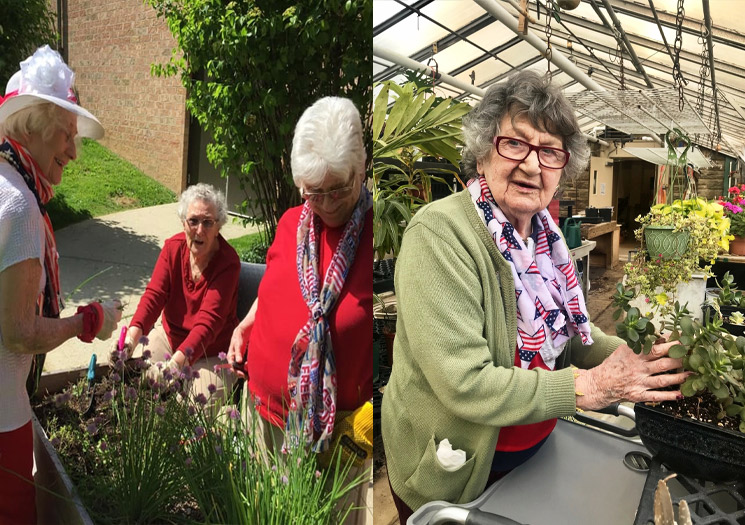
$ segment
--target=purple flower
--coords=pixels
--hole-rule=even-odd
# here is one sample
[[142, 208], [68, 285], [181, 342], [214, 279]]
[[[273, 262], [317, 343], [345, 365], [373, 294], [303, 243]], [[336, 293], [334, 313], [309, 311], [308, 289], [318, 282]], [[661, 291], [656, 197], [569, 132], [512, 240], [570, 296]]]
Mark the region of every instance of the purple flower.
[[192, 367], [191, 366], [187, 364], [182, 368], [182, 372], [181, 377], [184, 378], [188, 379], [191, 375], [192, 371]]
[[318, 470], [316, 470], [315, 473], [315, 478], [318, 479], [321, 477], [321, 472]]
[[226, 361], [227, 359], [227, 355], [225, 352], [221, 351], [218, 355], [218, 358], [222, 361]]
[[206, 396], [202, 393], [199, 393], [195, 398], [196, 402], [203, 406], [207, 404], [207, 400]]
[[185, 464], [187, 467], [191, 466], [191, 465], [193, 461], [191, 457], [187, 457], [185, 460]]
[[219, 365], [214, 365], [213, 367], [213, 371], [216, 375], [217, 374], [220, 372], [220, 368]]
[[117, 370], [123, 370], [124, 366], [124, 365], [123, 361], [119, 360], [116, 360], [114, 363], [114, 368]]
[[197, 370], [193, 370], [191, 376], [192, 379], [196, 379], [200, 378], [200, 372]]
[[192, 348], [187, 348], [184, 351], [185, 356], [190, 359], [193, 355], [193, 353], [194, 353]]
[[59, 438], [55, 436], [50, 441], [51, 445], [55, 448], [58, 448], [60, 444], [60, 440]]
[[199, 426], [198, 425], [195, 429], [195, 437], [200, 438], [204, 436], [205, 434], [205, 430], [203, 427]]
[[234, 408], [232, 408], [229, 412], [229, 416], [232, 420], [236, 420], [238, 419], [240, 415], [238, 410]]
[[287, 485], [289, 481], [288, 477], [284, 475], [283, 475], [281, 479], [282, 479], [283, 484]]
[[216, 445], [215, 446], [215, 450], [217, 454], [221, 456], [223, 451], [222, 450], [221, 446], [218, 444]]
[[271, 469], [274, 473], [275, 472], [277, 471], [277, 467], [276, 465], [272, 465]]
[[163, 378], [167, 380], [171, 380], [173, 379], [173, 375], [170, 369], [166, 367], [163, 371]]
[[164, 356], [164, 361], [167, 361], [171, 359], [171, 357], [172, 357], [170, 353], [166, 352]]
[[210, 394], [214, 394], [216, 392], [217, 388], [215, 384], [211, 383], [210, 383], [207, 388]]
[[187, 410], [189, 416], [194, 416], [196, 413], [196, 408], [192, 405], [190, 405]]
[[97, 426], [95, 422], [92, 422], [88, 424], [86, 428], [87, 432], [91, 435], [94, 435], [97, 431]]
[[111, 377], [113, 382], [119, 382], [121, 379], [120, 375], [118, 373], [114, 372]]
[[65, 401], [64, 400], [64, 396], [61, 394], [56, 394], [54, 398], [54, 402], [57, 407], [59, 407], [63, 405]]
[[134, 400], [137, 396], [137, 392], [132, 386], [126, 388], [125, 397], [130, 400]]
[[145, 359], [150, 359], [152, 355], [152, 352], [148, 349], [144, 349], [142, 353], [142, 358]]
[[148, 337], [143, 335], [143, 336], [140, 337], [139, 342], [140, 344], [145, 345], [149, 344], [149, 340]]
[[158, 405], [157, 407], [156, 405], [155, 411], [157, 415], [162, 417], [165, 413], [165, 409], [162, 405]]
[[101, 451], [106, 451], [108, 447], [107, 443], [105, 441], [101, 441], [99, 444], [99, 447]]

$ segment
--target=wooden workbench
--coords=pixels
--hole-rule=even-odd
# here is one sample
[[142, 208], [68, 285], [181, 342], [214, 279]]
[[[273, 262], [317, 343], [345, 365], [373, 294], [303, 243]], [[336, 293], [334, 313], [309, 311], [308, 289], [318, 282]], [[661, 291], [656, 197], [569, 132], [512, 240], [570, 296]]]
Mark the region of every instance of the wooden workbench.
[[595, 224], [589, 224], [583, 223], [581, 226], [582, 238], [596, 241], [597, 245], [595, 249], [595, 253], [601, 253], [605, 254], [605, 268], [613, 268], [619, 261], [620, 227], [616, 221]]

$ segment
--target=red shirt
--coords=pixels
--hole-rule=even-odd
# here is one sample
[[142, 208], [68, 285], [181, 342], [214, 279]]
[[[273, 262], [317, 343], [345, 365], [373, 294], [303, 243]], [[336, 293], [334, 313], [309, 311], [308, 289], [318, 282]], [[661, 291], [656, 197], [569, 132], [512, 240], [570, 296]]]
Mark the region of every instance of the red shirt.
[[[503, 427], [500, 431], [496, 447], [496, 451], [507, 452], [517, 452], [526, 450], [536, 445], [550, 434], [553, 430], [557, 421], [556, 417], [536, 423]], [[542, 359], [539, 352], [533, 358], [529, 365], [529, 369], [541, 368], [549, 370]], [[519, 368], [521, 367], [520, 353], [516, 351], [515, 360], [515, 366]]]
[[215, 356], [220, 352], [227, 352], [232, 333], [238, 323], [236, 311], [240, 261], [235, 251], [220, 234], [217, 238], [220, 247], [203, 273], [202, 277], [196, 284], [191, 278], [189, 251], [184, 233], [179, 233], [166, 241], [157, 261], [151, 279], [132, 319], [131, 325], [139, 326], [145, 334], [149, 333], [162, 311], [164, 330], [174, 351], [190, 348], [194, 351], [190, 361], [194, 362], [203, 355]]
[[[298, 222], [302, 206], [288, 209], [279, 221], [275, 239], [267, 254], [267, 267], [258, 290], [258, 310], [249, 338], [247, 366], [250, 379], [248, 384], [260, 415], [278, 426], [284, 426], [285, 412], [284, 407], [289, 405], [289, 396], [287, 392], [288, 370], [292, 345], [299, 331], [309, 319], [309, 310], [302, 296], [297, 274], [296, 254]], [[372, 281], [371, 276], [373, 256], [372, 221], [372, 210], [368, 210], [354, 261], [348, 273], [336, 306], [328, 317], [336, 367], [337, 411], [353, 411], [372, 397]], [[319, 242], [320, 276], [324, 277], [344, 228], [329, 228], [322, 225]]]

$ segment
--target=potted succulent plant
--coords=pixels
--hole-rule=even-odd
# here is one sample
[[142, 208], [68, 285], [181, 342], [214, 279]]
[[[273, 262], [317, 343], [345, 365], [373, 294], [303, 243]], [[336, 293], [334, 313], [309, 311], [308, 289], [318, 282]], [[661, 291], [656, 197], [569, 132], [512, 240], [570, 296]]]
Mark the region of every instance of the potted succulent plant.
[[716, 315], [722, 319], [724, 328], [734, 335], [745, 335], [745, 293], [737, 288], [732, 275], [727, 271], [723, 277], [721, 283], [717, 283], [719, 286], [711, 291], [714, 295], [701, 308], [710, 311], [709, 315]]
[[[618, 284], [614, 299], [617, 334], [637, 353], [648, 353], [655, 341], [664, 336], [673, 341], [679, 341], [669, 351], [671, 357], [682, 358], [684, 368], [692, 373], [681, 386], [682, 400], [653, 406], [636, 404], [637, 428], [646, 446], [674, 468], [684, 473], [717, 480], [745, 477], [745, 387], [742, 382], [745, 369], [745, 338], [730, 334], [721, 317], [705, 309], [700, 320], [692, 317], [686, 305], [681, 306], [676, 299], [679, 283], [688, 283], [697, 271], [710, 276], [710, 267], [718, 252], [726, 249], [729, 239], [729, 220], [724, 215], [722, 205], [698, 198], [653, 206], [649, 214], [638, 219], [643, 227], [636, 232], [639, 239], [643, 238], [644, 230], [653, 224], [667, 225], [688, 232], [687, 250], [676, 258], [667, 258], [645, 242], [634, 260], [626, 266], [626, 282]], [[722, 300], [735, 299], [731, 280], [728, 276], [723, 282], [725, 293]]]

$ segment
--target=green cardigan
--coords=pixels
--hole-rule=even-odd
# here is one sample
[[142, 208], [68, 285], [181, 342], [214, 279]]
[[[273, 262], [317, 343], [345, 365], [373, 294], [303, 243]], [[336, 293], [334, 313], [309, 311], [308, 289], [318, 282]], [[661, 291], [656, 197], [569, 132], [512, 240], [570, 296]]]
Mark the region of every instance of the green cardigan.
[[[468, 192], [463, 191], [426, 206], [416, 214], [405, 233], [394, 276], [398, 305], [398, 318], [393, 357], [394, 366], [382, 402], [382, 429], [389, 479], [395, 493], [413, 510], [433, 500], [461, 503], [472, 501], [484, 491], [501, 427], [531, 423], [574, 414], [576, 405], [573, 372], [567, 367], [570, 362], [585, 369], [597, 365], [622, 343], [621, 339], [607, 335], [592, 327], [593, 346], [583, 347], [578, 337], [573, 338], [557, 360], [555, 372], [541, 369], [525, 370], [514, 366], [517, 331], [515, 290], [510, 265], [502, 256], [478, 214]], [[436, 444], [448, 438], [454, 449], [464, 449], [468, 458], [456, 472], [444, 471], [436, 457]]]

